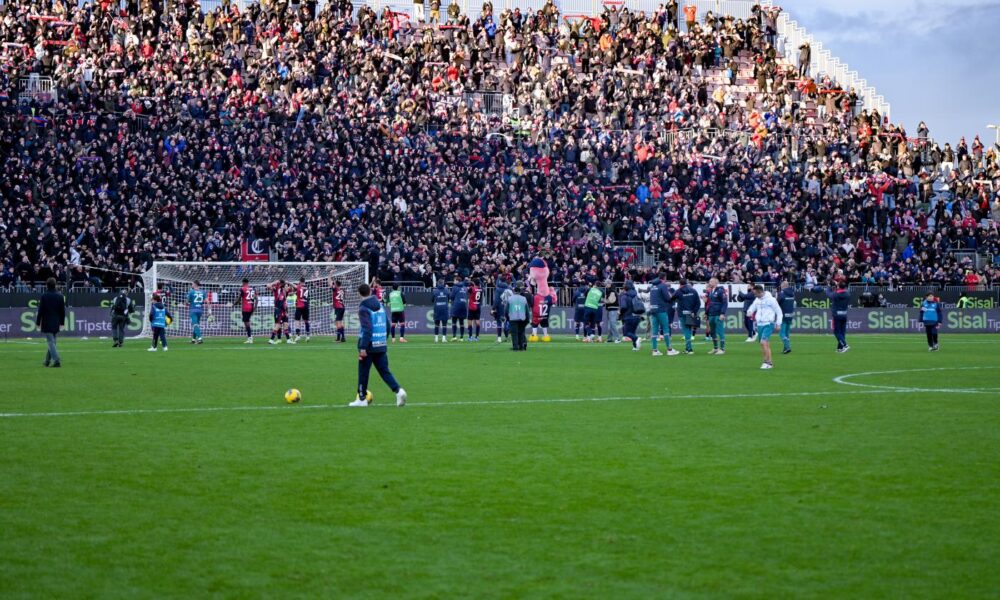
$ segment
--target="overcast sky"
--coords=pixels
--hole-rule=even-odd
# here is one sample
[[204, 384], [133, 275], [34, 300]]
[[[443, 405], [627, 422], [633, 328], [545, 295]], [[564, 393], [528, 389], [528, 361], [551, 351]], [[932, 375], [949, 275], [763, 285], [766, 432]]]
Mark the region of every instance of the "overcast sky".
[[970, 144], [977, 133], [987, 146], [995, 140], [995, 132], [986, 124], [1000, 124], [1000, 0], [784, 0], [777, 3], [816, 38], [876, 88], [891, 106], [892, 120], [905, 125], [909, 134], [913, 136], [920, 119], [926, 122], [935, 140], [954, 143], [964, 134]]

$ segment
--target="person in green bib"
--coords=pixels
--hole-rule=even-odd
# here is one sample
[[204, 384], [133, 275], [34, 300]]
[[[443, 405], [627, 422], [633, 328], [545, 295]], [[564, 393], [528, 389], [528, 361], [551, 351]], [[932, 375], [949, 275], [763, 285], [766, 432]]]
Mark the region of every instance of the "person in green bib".
[[598, 316], [604, 294], [602, 289], [598, 286], [596, 282], [593, 282], [586, 296], [584, 306], [584, 318], [585, 326], [584, 331], [585, 335], [584, 342], [592, 342], [598, 323]]
[[393, 283], [392, 288], [388, 296], [388, 302], [391, 314], [390, 337], [394, 343], [396, 340], [396, 332], [397, 324], [399, 325], [400, 333], [399, 343], [406, 343], [405, 334], [406, 325], [405, 316], [405, 297], [402, 291], [399, 291], [399, 283]]

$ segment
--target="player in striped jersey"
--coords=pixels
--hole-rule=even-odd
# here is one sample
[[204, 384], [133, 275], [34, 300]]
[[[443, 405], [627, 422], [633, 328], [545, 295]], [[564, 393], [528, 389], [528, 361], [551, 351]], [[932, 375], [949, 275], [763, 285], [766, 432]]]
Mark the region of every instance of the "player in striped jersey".
[[344, 324], [345, 310], [345, 294], [340, 280], [336, 280], [331, 282], [332, 293], [336, 333], [335, 342], [340, 343], [346, 342], [345, 328]]
[[274, 325], [269, 342], [272, 345], [280, 343], [282, 331], [285, 336], [285, 340], [287, 344], [293, 344], [296, 342], [291, 340], [288, 313], [287, 298], [289, 293], [294, 289], [282, 279], [267, 285], [268, 289], [272, 291], [274, 303]]
[[295, 310], [294, 314], [295, 328], [295, 342], [299, 342], [301, 330], [300, 325], [304, 323], [305, 337], [306, 343], [311, 339], [310, 331], [309, 290], [306, 284], [304, 276], [300, 278], [295, 288]]
[[239, 301], [241, 305], [242, 313], [242, 319], [247, 337], [246, 344], [252, 344], [253, 342], [251, 323], [252, 316], [257, 304], [257, 298], [256, 291], [251, 287], [247, 278], [242, 279], [242, 286], [239, 292]]

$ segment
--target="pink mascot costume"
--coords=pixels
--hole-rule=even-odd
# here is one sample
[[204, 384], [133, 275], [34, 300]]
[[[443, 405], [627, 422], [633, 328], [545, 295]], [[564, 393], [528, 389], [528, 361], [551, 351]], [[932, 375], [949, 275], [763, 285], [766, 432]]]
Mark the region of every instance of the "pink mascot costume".
[[532, 334], [528, 340], [538, 342], [537, 327], [541, 326], [543, 335], [542, 341], [548, 343], [551, 339], [548, 333], [550, 309], [556, 300], [554, 291], [549, 287], [548, 278], [550, 273], [548, 265], [544, 259], [536, 256], [529, 264], [529, 278], [535, 290], [532, 305]]

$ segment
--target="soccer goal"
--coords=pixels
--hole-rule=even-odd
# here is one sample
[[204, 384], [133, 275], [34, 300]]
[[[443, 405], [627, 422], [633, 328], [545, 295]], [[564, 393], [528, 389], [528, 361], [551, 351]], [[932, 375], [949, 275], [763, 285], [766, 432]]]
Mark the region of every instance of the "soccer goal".
[[[153, 294], [159, 290], [174, 320], [168, 330], [170, 337], [192, 336], [192, 326], [189, 314], [188, 294], [197, 280], [204, 295], [204, 306], [201, 322], [202, 336], [244, 336], [239, 290], [245, 277], [256, 293], [258, 301], [251, 323], [255, 335], [268, 334], [273, 326], [273, 296], [265, 285], [281, 279], [294, 286], [303, 277], [309, 294], [310, 321], [312, 335], [334, 335], [333, 296], [330, 281], [340, 280], [346, 309], [345, 326], [349, 332], [357, 332], [358, 325], [355, 313], [360, 300], [357, 290], [360, 283], [368, 283], [368, 264], [361, 262], [324, 263], [254, 262], [155, 262], [143, 275], [145, 302], [144, 310], [148, 314]], [[151, 337], [152, 333], [148, 318], [143, 314], [143, 328], [138, 337]], [[292, 319], [297, 298], [293, 292], [288, 298], [288, 317]]]

